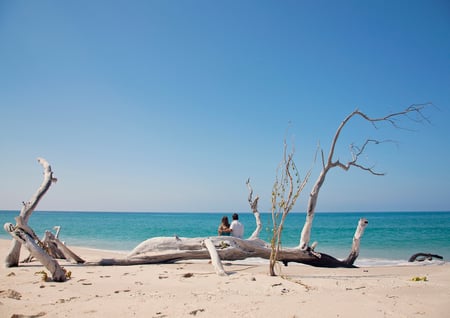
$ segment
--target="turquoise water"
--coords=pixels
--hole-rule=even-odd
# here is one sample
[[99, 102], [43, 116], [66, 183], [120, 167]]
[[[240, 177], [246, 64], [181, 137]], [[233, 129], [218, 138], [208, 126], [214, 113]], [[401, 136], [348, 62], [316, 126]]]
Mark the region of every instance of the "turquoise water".
[[[361, 213], [316, 213], [310, 242], [318, 241], [317, 251], [327, 253], [339, 258], [344, 258], [349, 254], [355, 229], [360, 216], [369, 219], [369, 224], [361, 241], [361, 250], [359, 260], [396, 261], [406, 261], [413, 253], [426, 252], [442, 255], [447, 262], [450, 258], [450, 212], [383, 212]], [[28, 222], [38, 236], [43, 236], [45, 230], [52, 230], [55, 225], [61, 226], [60, 238], [70, 246], [81, 246], [111, 250], [129, 251], [141, 242], [149, 238], [160, 236], [201, 237], [215, 236], [222, 215], [228, 215], [231, 219], [231, 213], [157, 213], [109, 212], [57, 212], [35, 211]], [[283, 233], [283, 246], [293, 247], [298, 245], [300, 234], [305, 218], [305, 213], [290, 213], [287, 218]], [[245, 226], [245, 237], [250, 236], [255, 227], [255, 219], [252, 213], [240, 213], [240, 220]], [[259, 238], [270, 241], [271, 215], [262, 213], [263, 229]], [[15, 223], [14, 218], [20, 211], [0, 211], [0, 225], [8, 222]], [[10, 239], [9, 233], [0, 230], [0, 239]]]

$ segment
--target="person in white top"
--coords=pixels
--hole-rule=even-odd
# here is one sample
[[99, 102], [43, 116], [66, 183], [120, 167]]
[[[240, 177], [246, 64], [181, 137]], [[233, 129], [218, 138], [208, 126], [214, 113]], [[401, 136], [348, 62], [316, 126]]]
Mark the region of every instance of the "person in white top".
[[231, 236], [235, 237], [240, 238], [242, 239], [244, 234], [244, 227], [242, 223], [238, 221], [239, 217], [237, 213], [234, 213], [232, 216], [232, 221], [230, 226], [231, 232]]

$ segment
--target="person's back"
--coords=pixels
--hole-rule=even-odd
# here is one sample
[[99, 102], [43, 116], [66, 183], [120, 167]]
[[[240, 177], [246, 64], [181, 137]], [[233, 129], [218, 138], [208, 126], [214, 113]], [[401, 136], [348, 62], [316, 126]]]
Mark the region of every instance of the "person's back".
[[238, 221], [238, 214], [236, 213], [234, 213], [232, 217], [233, 220], [230, 226], [231, 231], [231, 235], [234, 237], [241, 238], [242, 240], [244, 233], [244, 227], [242, 223]]
[[219, 226], [218, 231], [218, 235], [221, 236], [221, 235], [226, 236], [230, 236], [231, 232], [229, 221], [227, 216], [223, 216], [222, 219], [221, 223]]

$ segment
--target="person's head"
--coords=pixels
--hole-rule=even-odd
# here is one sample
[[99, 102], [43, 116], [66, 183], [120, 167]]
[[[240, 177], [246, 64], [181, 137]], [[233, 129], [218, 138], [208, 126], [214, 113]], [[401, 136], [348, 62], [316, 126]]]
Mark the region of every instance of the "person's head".
[[229, 226], [229, 221], [227, 216], [223, 216], [222, 218], [222, 222], [221, 220], [222, 224], [223, 224], [227, 226]]
[[239, 218], [238, 214], [236, 213], [235, 212], [232, 216], [233, 221], [234, 220], [238, 220]]

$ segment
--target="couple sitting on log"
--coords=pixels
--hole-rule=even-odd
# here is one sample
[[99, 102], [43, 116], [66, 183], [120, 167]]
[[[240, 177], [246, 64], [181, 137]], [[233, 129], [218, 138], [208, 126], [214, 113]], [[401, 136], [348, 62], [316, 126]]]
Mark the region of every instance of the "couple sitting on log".
[[239, 217], [237, 213], [234, 213], [232, 216], [233, 221], [230, 224], [227, 216], [223, 216], [221, 222], [221, 223], [218, 228], [218, 235], [221, 236], [231, 236], [243, 239], [244, 229], [244, 225], [240, 222], [239, 221]]

